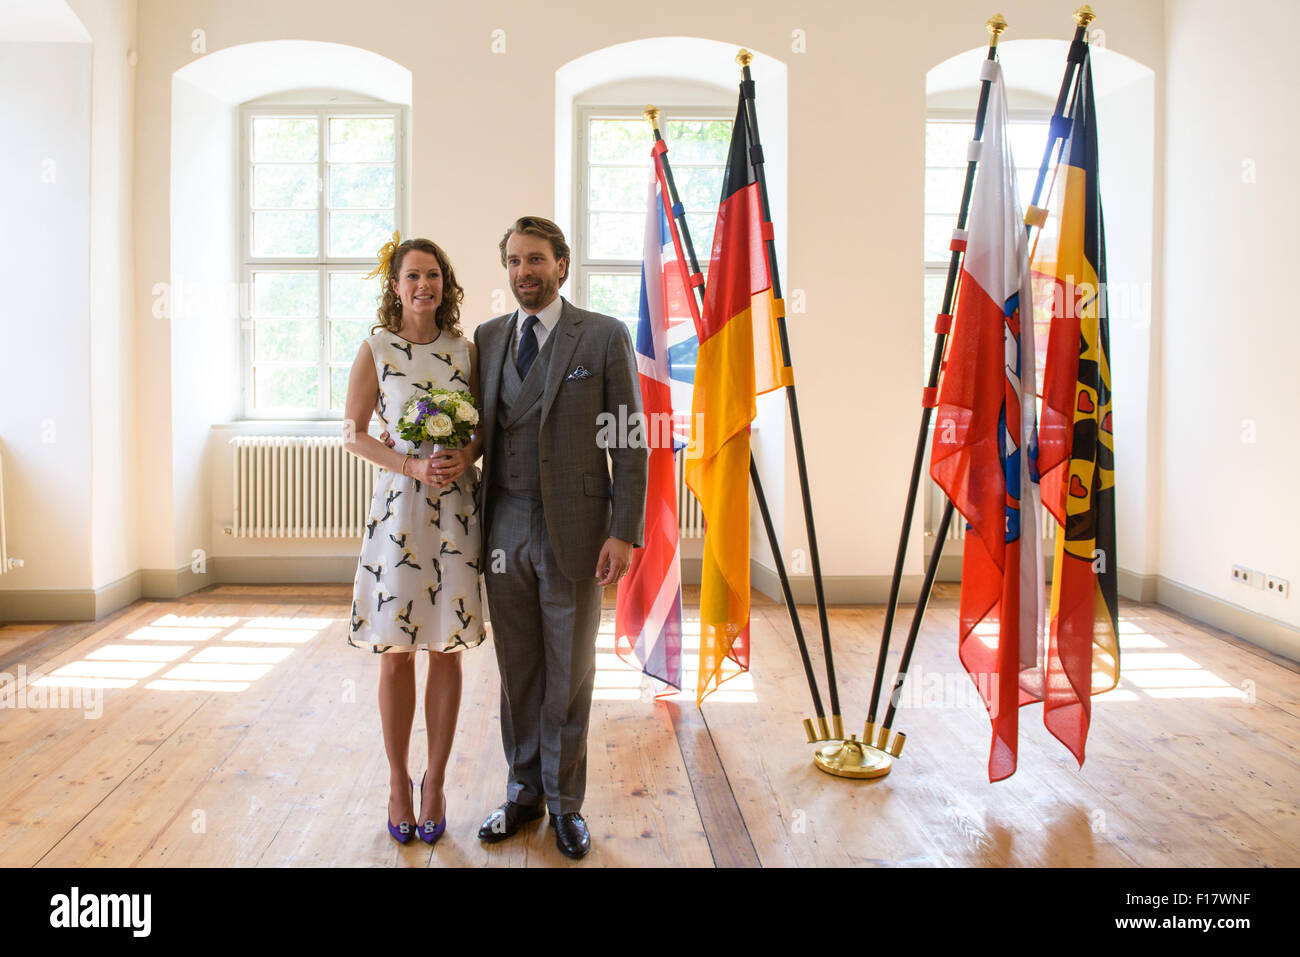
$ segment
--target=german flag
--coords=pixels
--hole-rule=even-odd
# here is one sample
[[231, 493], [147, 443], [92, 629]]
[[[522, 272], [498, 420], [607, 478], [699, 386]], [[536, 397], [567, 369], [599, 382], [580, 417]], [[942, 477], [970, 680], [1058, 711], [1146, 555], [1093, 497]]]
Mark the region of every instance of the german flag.
[[[739, 102], [713, 240], [703, 311], [698, 330], [699, 347], [692, 400], [691, 432], [685, 467], [686, 482], [700, 503], [706, 522], [700, 598], [700, 653], [696, 702], [717, 688], [723, 680], [748, 669], [750, 593], [749, 506], [750, 424], [757, 414], [756, 396], [791, 382], [789, 368], [783, 365], [777, 321], [784, 304], [774, 298], [764, 241], [772, 235], [772, 225], [764, 221], [759, 186], [750, 162], [751, 149], [743, 95]], [[725, 668], [728, 659], [737, 667]]]
[[1097, 128], [1089, 57], [1083, 58], [1071, 108], [1072, 123], [1056, 176], [1061, 181], [1057, 248], [1035, 258], [1034, 273], [1052, 285], [1052, 316], [1045, 363], [1039, 438], [1039, 461], [1043, 502], [1061, 526], [1056, 540], [1044, 703], [1044, 724], [1083, 764], [1090, 719], [1090, 696], [1115, 688], [1119, 678], [1118, 608], [1114, 467], [1104, 225], [1099, 191]]

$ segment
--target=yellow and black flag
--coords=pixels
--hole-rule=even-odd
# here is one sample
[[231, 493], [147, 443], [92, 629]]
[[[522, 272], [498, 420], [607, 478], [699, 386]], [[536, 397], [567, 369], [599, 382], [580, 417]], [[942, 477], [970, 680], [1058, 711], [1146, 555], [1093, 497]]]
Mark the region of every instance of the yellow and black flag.
[[1045, 678], [1044, 721], [1050, 732], [1067, 746], [1082, 765], [1090, 718], [1090, 696], [1116, 687], [1119, 675], [1114, 449], [1112, 422], [1110, 352], [1107, 315], [1105, 240], [1098, 176], [1098, 143], [1090, 59], [1084, 55], [1070, 111], [1071, 126], [1057, 170], [1059, 236], [1055, 249], [1040, 250], [1032, 266], [1037, 277], [1052, 281], [1052, 315], [1044, 372], [1038, 455], [1043, 503], [1058, 521]]

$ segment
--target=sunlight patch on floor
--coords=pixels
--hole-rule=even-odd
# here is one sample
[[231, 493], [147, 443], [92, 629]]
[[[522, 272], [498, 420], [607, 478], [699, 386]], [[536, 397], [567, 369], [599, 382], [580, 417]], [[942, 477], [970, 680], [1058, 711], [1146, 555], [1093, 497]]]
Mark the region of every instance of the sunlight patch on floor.
[[[129, 688], [141, 682], [149, 690], [217, 692], [242, 692], [330, 625], [332, 619], [262, 616], [256, 618], [183, 616], [168, 613], [110, 643], [91, 650], [81, 658], [33, 678], [31, 684], [55, 687]], [[219, 638], [224, 644], [205, 644]]]

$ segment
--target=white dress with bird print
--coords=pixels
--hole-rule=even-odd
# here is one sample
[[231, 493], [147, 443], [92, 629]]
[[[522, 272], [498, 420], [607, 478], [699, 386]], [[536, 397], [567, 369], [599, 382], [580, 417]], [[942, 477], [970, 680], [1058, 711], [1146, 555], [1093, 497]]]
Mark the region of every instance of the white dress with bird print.
[[[480, 587], [481, 557], [479, 514], [480, 469], [472, 466], [454, 482], [439, 489], [396, 471], [378, 470], [354, 583], [354, 596], [348, 636], [348, 644], [378, 652], [419, 649], [448, 652], [480, 645], [485, 636]], [[469, 340], [442, 333], [432, 343], [416, 344], [383, 329], [367, 338], [379, 379], [378, 416], [396, 443], [395, 451], [425, 458], [433, 454], [433, 443], [407, 441], [396, 434], [395, 424], [416, 389], [439, 388], [470, 391]]]

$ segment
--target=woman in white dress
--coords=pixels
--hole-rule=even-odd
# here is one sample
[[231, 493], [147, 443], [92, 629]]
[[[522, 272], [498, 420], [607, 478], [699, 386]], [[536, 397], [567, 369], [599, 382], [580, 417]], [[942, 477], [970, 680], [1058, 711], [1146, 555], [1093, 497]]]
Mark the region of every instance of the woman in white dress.
[[[385, 747], [390, 766], [389, 833], [403, 845], [417, 834], [430, 845], [445, 831], [444, 776], [454, 735], [461, 694], [460, 651], [480, 644], [485, 635], [479, 583], [481, 542], [478, 513], [479, 471], [473, 464], [480, 452], [478, 436], [462, 449], [444, 449], [398, 437], [391, 447], [367, 433], [375, 412], [389, 433], [416, 390], [444, 388], [470, 391], [479, 403], [476, 348], [459, 329], [459, 305], [464, 295], [444, 252], [426, 238], [400, 241], [397, 235], [380, 253], [379, 273], [386, 279], [373, 334], [362, 343], [350, 374], [345, 415], [346, 449], [379, 467], [357, 569], [348, 643], [379, 653], [379, 704]], [[424, 708], [428, 734], [428, 764], [416, 800], [407, 762], [416, 702], [415, 651], [421, 647], [430, 651]]]

